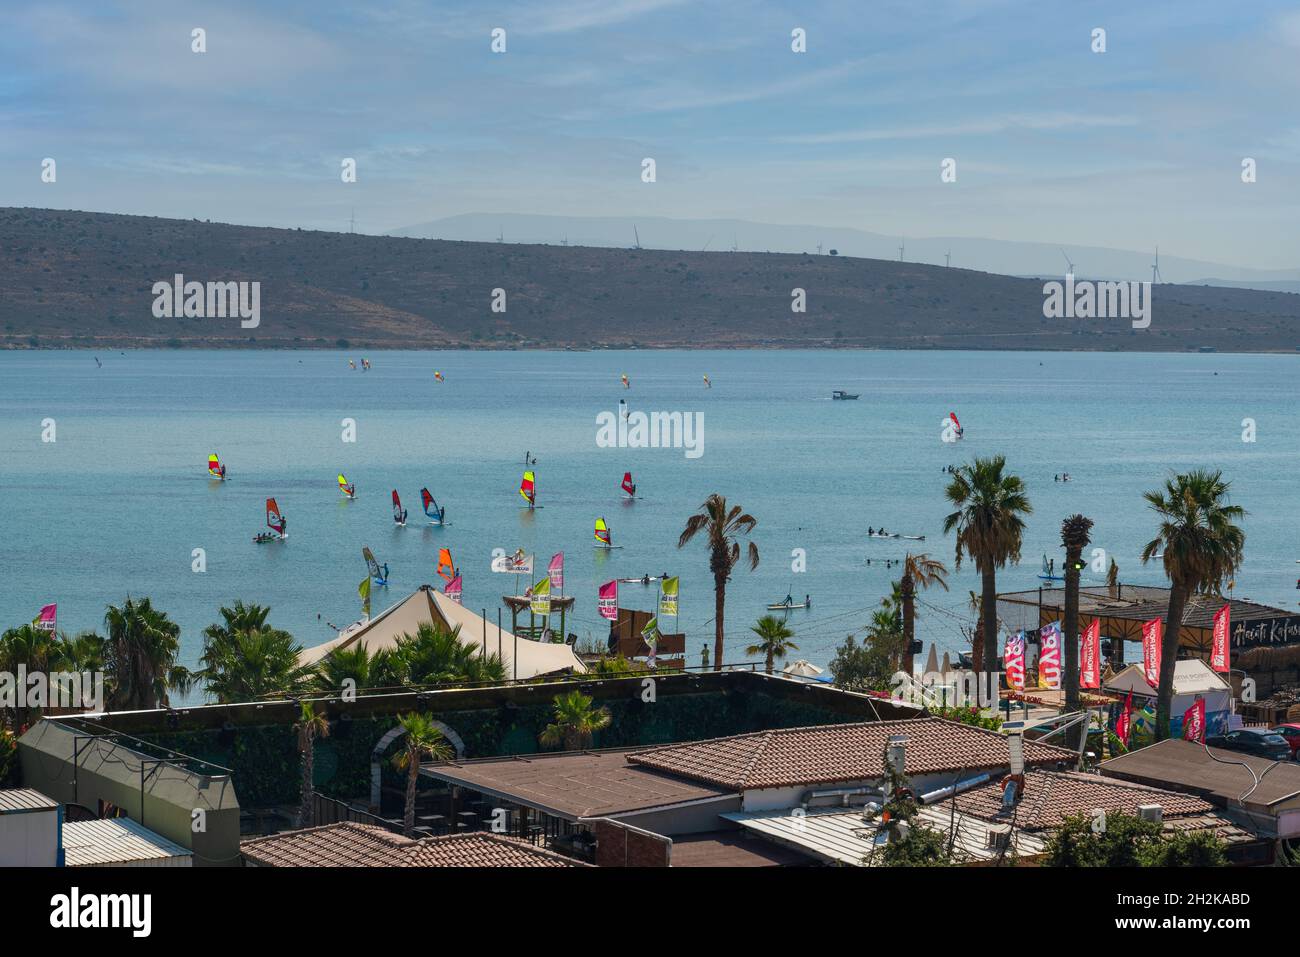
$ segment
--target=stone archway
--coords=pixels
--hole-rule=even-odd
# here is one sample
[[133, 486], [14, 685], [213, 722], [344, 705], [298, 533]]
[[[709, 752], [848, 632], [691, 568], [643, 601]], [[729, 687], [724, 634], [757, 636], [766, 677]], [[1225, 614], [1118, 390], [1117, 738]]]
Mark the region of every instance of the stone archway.
[[[371, 783], [370, 806], [377, 811], [381, 804], [381, 761], [386, 750], [399, 738], [405, 734], [403, 727], [398, 723], [380, 738], [372, 751], [371, 762]], [[457, 758], [463, 757], [465, 748], [463, 740], [454, 729], [440, 721], [432, 720], [433, 725], [453, 747]]]

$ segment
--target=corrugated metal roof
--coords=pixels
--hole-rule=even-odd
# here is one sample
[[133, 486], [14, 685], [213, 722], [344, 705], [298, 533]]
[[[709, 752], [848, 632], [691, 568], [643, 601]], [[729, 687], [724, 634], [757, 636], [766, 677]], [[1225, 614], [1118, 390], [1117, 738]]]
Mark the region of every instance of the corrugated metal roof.
[[40, 810], [58, 809], [59, 804], [41, 793], [33, 789], [8, 789], [0, 791], [0, 814]]
[[85, 866], [132, 863], [182, 857], [192, 857], [192, 852], [128, 818], [117, 818], [90, 821], [65, 823], [63, 829], [63, 845], [67, 866]]
[[[876, 824], [863, 822], [861, 809], [851, 811], [835, 810], [810, 811], [802, 817], [793, 815], [787, 810], [756, 813], [731, 813], [720, 815], [755, 833], [789, 846], [796, 846], [821, 859], [854, 866], [870, 866], [873, 851], [885, 841]], [[956, 816], [954, 850], [958, 856], [970, 860], [991, 860], [998, 855], [986, 847], [989, 823], [959, 812]], [[950, 810], [942, 807], [925, 807], [918, 812], [918, 819], [926, 825], [947, 834], [950, 826]], [[1042, 852], [1046, 840], [1017, 829], [1014, 841], [1014, 853], [1018, 856], [1031, 856]]]

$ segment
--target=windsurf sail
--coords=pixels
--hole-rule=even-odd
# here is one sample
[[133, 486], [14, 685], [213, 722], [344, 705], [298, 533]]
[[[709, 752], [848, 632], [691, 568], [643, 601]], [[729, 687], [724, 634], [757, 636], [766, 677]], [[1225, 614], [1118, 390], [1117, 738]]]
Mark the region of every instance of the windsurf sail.
[[630, 384], [629, 377], [625, 373], [620, 376], [623, 386], [624, 384], [625, 389], [630, 388]]
[[382, 570], [373, 553], [369, 547], [363, 547], [362, 552], [367, 565], [370, 577], [379, 581], [383, 581], [385, 577], [382, 573]]
[[594, 536], [600, 542], [606, 545], [610, 545], [612, 543], [610, 530], [604, 518], [602, 517], [595, 520]]
[[961, 429], [960, 423], [955, 413], [950, 411], [949, 416], [953, 423], [956, 428]]
[[442, 516], [442, 510], [427, 488], [421, 488], [421, 495], [422, 506], [427, 517], [437, 520], [441, 520]]
[[435, 381], [440, 382], [444, 382], [444, 377], [440, 371], [435, 371], [434, 374]]
[[353, 494], [354, 488], [348, 482], [344, 474], [343, 473], [339, 473], [337, 478], [339, 487], [342, 492], [347, 495]]
[[631, 472], [625, 472], [621, 485], [622, 490], [631, 496], [634, 496], [636, 487], [632, 480]]
[[392, 490], [392, 497], [393, 515], [395, 522], [402, 523], [405, 519], [406, 513], [402, 507], [400, 497], [396, 489]]
[[274, 498], [268, 498], [266, 501], [266, 523], [268, 527], [280, 534], [283, 535], [285, 526], [284, 516], [282, 515]]
[[535, 504], [535, 473], [530, 470], [524, 472], [519, 490], [519, 494], [527, 501], [530, 507]]
[[457, 574], [450, 550], [447, 548], [440, 549], [436, 573], [446, 581], [451, 581]]
[[216, 453], [211, 453], [208, 458], [208, 470], [211, 477], [222, 478], [224, 470]]
[[704, 374], [703, 378], [704, 384], [706, 388], [711, 388], [711, 382], [708, 375]]

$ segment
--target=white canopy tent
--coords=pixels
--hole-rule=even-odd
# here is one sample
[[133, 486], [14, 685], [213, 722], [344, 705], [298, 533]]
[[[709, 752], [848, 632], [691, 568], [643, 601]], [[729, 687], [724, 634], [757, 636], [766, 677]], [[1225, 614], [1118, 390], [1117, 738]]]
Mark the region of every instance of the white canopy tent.
[[504, 664], [507, 677], [522, 679], [569, 671], [584, 673], [586, 668], [570, 646], [563, 644], [542, 643], [514, 635], [449, 598], [430, 586], [424, 584], [419, 589], [373, 618], [355, 623], [342, 630], [336, 638], [303, 651], [299, 656], [299, 665], [314, 665], [336, 650], [355, 647], [359, 643], [370, 652], [395, 648], [399, 637], [406, 634], [415, 635], [421, 623], [450, 630], [459, 625], [459, 641], [475, 648], [485, 645], [487, 654], [498, 654]]

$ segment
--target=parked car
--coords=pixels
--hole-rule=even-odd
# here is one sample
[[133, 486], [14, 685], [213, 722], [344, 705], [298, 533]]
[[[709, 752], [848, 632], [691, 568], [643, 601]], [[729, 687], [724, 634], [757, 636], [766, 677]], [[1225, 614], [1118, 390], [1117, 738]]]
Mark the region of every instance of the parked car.
[[1286, 740], [1291, 749], [1292, 757], [1297, 760], [1300, 760], [1300, 722], [1290, 723], [1280, 725], [1272, 729], [1272, 732], [1281, 736]]
[[1240, 729], [1231, 731], [1224, 735], [1208, 737], [1205, 743], [1209, 746], [1250, 754], [1274, 760], [1289, 760], [1292, 756], [1292, 749], [1286, 738], [1269, 730], [1259, 729]]

